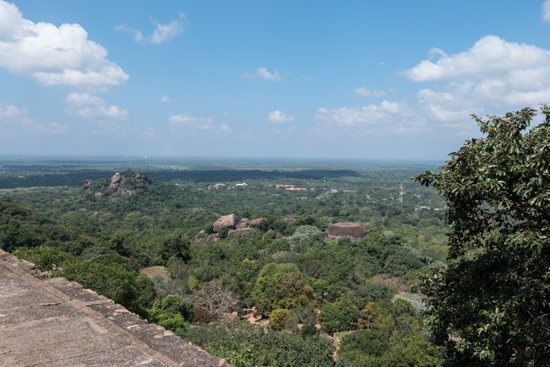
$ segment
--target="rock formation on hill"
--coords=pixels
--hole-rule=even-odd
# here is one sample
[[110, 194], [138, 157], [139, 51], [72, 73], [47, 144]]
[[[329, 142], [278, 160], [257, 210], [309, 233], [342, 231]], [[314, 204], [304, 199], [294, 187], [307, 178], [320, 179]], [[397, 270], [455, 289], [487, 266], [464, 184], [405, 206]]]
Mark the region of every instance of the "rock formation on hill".
[[133, 195], [137, 193], [137, 188], [150, 185], [152, 181], [146, 173], [132, 170], [128, 170], [123, 172], [117, 172], [110, 179], [102, 179], [95, 182], [89, 179], [84, 184], [88, 187], [87, 192], [93, 193], [95, 199], [99, 199], [104, 196], [123, 195], [121, 196], [129, 195]]
[[213, 225], [213, 230], [214, 232], [218, 232], [221, 227], [227, 227], [231, 229], [236, 229], [236, 226], [240, 223], [240, 219], [237, 215], [233, 214], [228, 215], [220, 217]]
[[362, 240], [370, 232], [365, 229], [360, 225], [356, 223], [348, 222], [343, 222], [341, 223], [337, 223], [329, 226], [325, 232], [325, 242], [330, 242], [335, 241], [342, 237], [347, 237], [354, 242], [358, 242]]
[[244, 234], [254, 230], [263, 220], [263, 218], [253, 219], [255, 220], [250, 220], [247, 218], [240, 219], [236, 214], [230, 214], [225, 216], [220, 217], [213, 225], [213, 229], [214, 233], [206, 237], [199, 238], [204, 232], [204, 230], [199, 233], [191, 238], [192, 241], [196, 241], [204, 243], [208, 241], [212, 241], [217, 242], [221, 239], [217, 232], [223, 227], [228, 227], [230, 230], [227, 235], [235, 235], [240, 236]]

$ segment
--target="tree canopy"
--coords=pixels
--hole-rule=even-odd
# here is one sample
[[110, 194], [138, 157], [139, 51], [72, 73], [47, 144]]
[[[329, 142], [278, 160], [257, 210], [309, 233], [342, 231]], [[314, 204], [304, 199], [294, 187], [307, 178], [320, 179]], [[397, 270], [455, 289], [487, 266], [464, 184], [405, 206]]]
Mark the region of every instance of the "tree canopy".
[[432, 343], [445, 347], [450, 366], [533, 366], [546, 365], [550, 359], [550, 283], [548, 278], [550, 266], [550, 244], [548, 238], [550, 228], [550, 109], [545, 105], [541, 109], [546, 121], [530, 129], [536, 111], [530, 108], [507, 114], [503, 117], [489, 116], [485, 120], [474, 116], [486, 138], [468, 140], [460, 150], [450, 154], [451, 158], [437, 173], [427, 172], [413, 178], [425, 186], [432, 185], [447, 200], [446, 223], [452, 227], [449, 237], [449, 258], [451, 262], [447, 268], [435, 267], [424, 277], [419, 289], [429, 297], [429, 329]]

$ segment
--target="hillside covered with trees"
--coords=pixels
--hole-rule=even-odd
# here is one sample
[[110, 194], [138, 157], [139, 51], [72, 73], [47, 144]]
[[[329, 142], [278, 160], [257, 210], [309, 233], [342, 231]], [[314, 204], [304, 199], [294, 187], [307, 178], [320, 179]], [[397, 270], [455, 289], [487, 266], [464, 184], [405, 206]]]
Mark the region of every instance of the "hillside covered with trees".
[[[318, 178], [254, 179], [239, 187], [221, 179], [205, 183], [196, 179], [162, 182], [145, 172], [128, 170], [100, 179], [84, 178], [80, 187], [41, 187], [4, 189], [0, 209], [0, 244], [2, 248], [37, 264], [46, 276], [64, 276], [109, 297], [133, 311], [238, 366], [259, 365], [333, 365], [360, 366], [368, 362], [391, 366], [398, 360], [409, 364], [416, 359], [426, 361], [428, 367], [439, 365], [439, 352], [427, 343], [422, 333], [423, 303], [420, 296], [409, 293], [409, 286], [416, 282], [417, 274], [444, 260], [447, 228], [442, 221], [442, 211], [414, 208], [425, 204], [445, 206], [442, 201], [431, 189], [414, 188], [403, 193], [404, 203], [399, 202], [399, 186], [403, 171], [380, 169], [385, 173], [373, 180], [369, 175], [342, 176], [341, 171]], [[324, 231], [333, 224], [342, 222], [356, 223], [365, 229], [362, 239], [344, 236], [328, 242]], [[213, 226], [219, 218], [232, 213], [243, 223], [258, 222], [257, 226], [243, 230]], [[380, 341], [380, 348], [368, 349], [373, 338]], [[277, 186], [282, 184], [307, 189], [296, 191]]]

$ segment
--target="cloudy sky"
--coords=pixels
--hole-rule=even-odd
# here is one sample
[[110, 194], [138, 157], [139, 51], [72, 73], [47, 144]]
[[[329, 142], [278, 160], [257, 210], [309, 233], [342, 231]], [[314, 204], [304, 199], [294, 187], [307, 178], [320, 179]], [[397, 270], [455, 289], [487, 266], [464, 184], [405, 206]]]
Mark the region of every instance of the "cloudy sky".
[[537, 108], [541, 103], [550, 103], [550, 1], [471, 0], [455, 1], [240, 1], [112, 1], [25, 0], [12, 2], [0, 0], [0, 154], [199, 156], [429, 159], [444, 160], [448, 153], [459, 148], [466, 139], [480, 136], [470, 115], [501, 114], [528, 106]]

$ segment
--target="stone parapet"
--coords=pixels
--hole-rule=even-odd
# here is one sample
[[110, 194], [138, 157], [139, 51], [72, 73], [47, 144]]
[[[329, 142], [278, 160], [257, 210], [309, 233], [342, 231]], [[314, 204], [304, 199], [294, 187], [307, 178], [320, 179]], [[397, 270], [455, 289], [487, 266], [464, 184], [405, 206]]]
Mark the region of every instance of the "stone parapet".
[[34, 264], [17, 258], [10, 254], [0, 250], [0, 366], [24, 366], [37, 365], [50, 367], [57, 366], [141, 366], [152, 367], [163, 366], [210, 367], [231, 366], [224, 360], [209, 354], [160, 326], [151, 324], [109, 299], [64, 278], [53, 278], [41, 280], [31, 276], [43, 274]]

